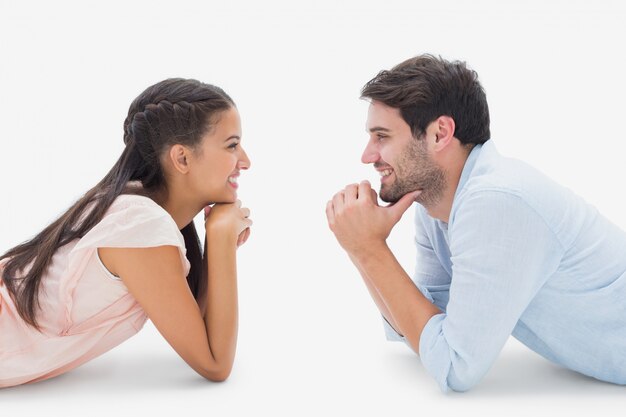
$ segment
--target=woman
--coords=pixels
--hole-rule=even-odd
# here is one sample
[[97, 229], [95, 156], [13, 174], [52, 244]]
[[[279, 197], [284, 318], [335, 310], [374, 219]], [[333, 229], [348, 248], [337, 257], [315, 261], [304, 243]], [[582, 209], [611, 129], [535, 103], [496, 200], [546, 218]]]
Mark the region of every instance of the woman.
[[[193, 80], [168, 79], [146, 89], [131, 105], [124, 126], [125, 150], [110, 172], [57, 220], [32, 239], [8, 251], [0, 259], [0, 388], [43, 380], [70, 370], [107, 351], [136, 333], [149, 318], [181, 357], [199, 374], [212, 381], [221, 381], [229, 376], [234, 358], [237, 334], [236, 248], [249, 238], [251, 222], [248, 211], [237, 199], [237, 178], [241, 170], [248, 169], [250, 162], [242, 147], [239, 115], [232, 99], [219, 88]], [[204, 209], [206, 239], [203, 256], [192, 218]]]

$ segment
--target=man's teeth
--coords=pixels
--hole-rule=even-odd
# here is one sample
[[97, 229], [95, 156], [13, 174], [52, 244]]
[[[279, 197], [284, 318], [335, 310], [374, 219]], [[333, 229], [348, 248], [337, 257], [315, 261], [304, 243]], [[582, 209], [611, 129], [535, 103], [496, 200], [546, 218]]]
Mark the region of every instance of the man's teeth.
[[228, 180], [228, 182], [236, 184], [237, 182], [237, 178], [235, 177], [229, 177]]
[[379, 172], [382, 178], [383, 177], [390, 175], [392, 172], [392, 170], [391, 169], [388, 169], [380, 171]]

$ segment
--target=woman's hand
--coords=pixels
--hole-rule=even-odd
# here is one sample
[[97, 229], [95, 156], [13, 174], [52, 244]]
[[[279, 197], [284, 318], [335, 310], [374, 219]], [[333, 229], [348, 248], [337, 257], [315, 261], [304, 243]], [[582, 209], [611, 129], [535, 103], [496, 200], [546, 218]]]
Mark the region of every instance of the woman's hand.
[[232, 239], [236, 238], [236, 246], [238, 247], [244, 244], [250, 236], [250, 227], [253, 221], [249, 218], [250, 212], [249, 208], [241, 207], [241, 201], [238, 200], [234, 203], [217, 203], [212, 206], [208, 206], [204, 209], [205, 213], [205, 226], [207, 233], [207, 237], [210, 234], [217, 234], [228, 239]]
[[250, 235], [250, 231], [251, 231], [250, 227], [247, 227], [238, 237], [237, 245], [238, 247], [244, 244], [248, 239]]

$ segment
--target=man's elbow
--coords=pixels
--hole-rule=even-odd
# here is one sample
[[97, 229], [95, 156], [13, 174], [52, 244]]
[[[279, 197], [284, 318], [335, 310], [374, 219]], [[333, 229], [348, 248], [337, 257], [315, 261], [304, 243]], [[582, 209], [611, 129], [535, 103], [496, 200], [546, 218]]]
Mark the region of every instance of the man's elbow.
[[467, 382], [456, 382], [452, 383], [448, 382], [447, 383], [448, 390], [451, 390], [455, 392], [465, 392], [469, 390], [474, 387], [477, 383]]
[[472, 369], [471, 368], [463, 370], [463, 372], [457, 372], [453, 369], [451, 369], [445, 382], [448, 388], [456, 392], [465, 392], [476, 386], [481, 381], [485, 374], [484, 370], [480, 369], [476, 368]]

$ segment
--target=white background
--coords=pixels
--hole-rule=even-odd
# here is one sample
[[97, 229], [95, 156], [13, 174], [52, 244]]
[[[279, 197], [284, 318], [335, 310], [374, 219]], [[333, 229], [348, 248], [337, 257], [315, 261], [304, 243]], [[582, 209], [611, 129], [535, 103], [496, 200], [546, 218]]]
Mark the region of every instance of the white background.
[[[234, 98], [242, 116], [245, 146], [252, 160], [252, 169], [241, 176], [240, 198], [251, 208], [255, 223], [251, 240], [239, 251], [240, 339], [234, 370], [229, 380], [219, 385], [204, 381], [183, 363], [149, 323], [139, 334], [107, 354], [70, 373], [42, 383], [0, 390], [1, 415], [128, 415], [132, 412], [151, 414], [236, 415], [424, 415], [524, 415], [555, 412], [623, 414], [626, 404], [626, 388], [598, 382], [552, 365], [511, 339], [487, 377], [469, 393], [442, 395], [417, 358], [405, 345], [385, 342], [379, 317], [358, 275], [327, 229], [324, 203], [345, 184], [367, 178], [378, 184], [373, 170], [359, 162], [367, 138], [364, 129], [367, 104], [358, 99], [361, 86], [379, 71], [424, 51], [466, 61], [479, 73], [490, 103], [493, 140], [503, 154], [523, 159], [583, 196], [621, 227], [626, 229], [626, 202], [623, 197], [624, 126], [626, 7], [619, 1], [532, 1], [511, 3], [494, 1], [262, 1], [256, 2], [216, 1], [38, 2], [0, 0], [0, 249], [1, 253], [39, 231], [108, 171], [122, 150], [122, 124], [130, 102], [147, 86], [170, 76], [190, 77], [221, 86]], [[412, 221], [409, 211], [388, 241], [407, 270], [413, 270]]]

